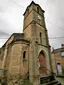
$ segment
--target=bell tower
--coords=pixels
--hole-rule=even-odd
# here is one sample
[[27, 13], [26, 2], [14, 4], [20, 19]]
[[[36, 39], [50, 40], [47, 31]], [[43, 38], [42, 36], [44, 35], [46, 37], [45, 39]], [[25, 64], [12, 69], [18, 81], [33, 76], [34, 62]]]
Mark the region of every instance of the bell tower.
[[[37, 41], [42, 44], [42, 43], [45, 44], [49, 44], [48, 39], [46, 25], [45, 27], [45, 23], [44, 12], [46, 11], [42, 10], [42, 9], [39, 5], [32, 1], [30, 5], [27, 7], [25, 12], [24, 13], [24, 25], [23, 30], [25, 34], [25, 38], [30, 39], [32, 38], [31, 32], [33, 31], [30, 31], [34, 28], [32, 28], [32, 24], [36, 26], [34, 30], [36, 30], [36, 31], [37, 35], [36, 33], [37, 40], [35, 41], [39, 40]], [[45, 39], [46, 37], [47, 39]], [[45, 41], [45, 42], [44, 43], [44, 41]]]
[[29, 52], [29, 76], [32, 83], [33, 81], [35, 85], [36, 84], [40, 83], [40, 78], [49, 74], [49, 71], [50, 73], [52, 69], [51, 66], [51, 61], [50, 52], [50, 48], [48, 38], [47, 30], [45, 24], [44, 13], [45, 11], [37, 4], [33, 1], [32, 1], [28, 7], [27, 7], [25, 12], [24, 13], [24, 27], [23, 25], [24, 38], [30, 41]]

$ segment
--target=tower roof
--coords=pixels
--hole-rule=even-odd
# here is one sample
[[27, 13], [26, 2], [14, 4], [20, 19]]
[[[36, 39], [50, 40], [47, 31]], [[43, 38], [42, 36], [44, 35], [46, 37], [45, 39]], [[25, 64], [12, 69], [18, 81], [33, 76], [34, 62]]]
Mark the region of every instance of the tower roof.
[[36, 6], [39, 6], [42, 11], [45, 12], [40, 6], [41, 5], [37, 4], [33, 1], [32, 1], [29, 6], [28, 5], [23, 15], [25, 15], [25, 14], [29, 7], [33, 4]]

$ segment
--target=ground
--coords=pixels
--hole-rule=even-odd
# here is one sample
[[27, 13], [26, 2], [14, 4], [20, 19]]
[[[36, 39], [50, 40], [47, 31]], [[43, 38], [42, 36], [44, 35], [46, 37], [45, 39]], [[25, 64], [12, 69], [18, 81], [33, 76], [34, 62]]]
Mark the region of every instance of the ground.
[[64, 78], [56, 77], [56, 81], [57, 79], [60, 83], [61, 82], [62, 85], [64, 85]]

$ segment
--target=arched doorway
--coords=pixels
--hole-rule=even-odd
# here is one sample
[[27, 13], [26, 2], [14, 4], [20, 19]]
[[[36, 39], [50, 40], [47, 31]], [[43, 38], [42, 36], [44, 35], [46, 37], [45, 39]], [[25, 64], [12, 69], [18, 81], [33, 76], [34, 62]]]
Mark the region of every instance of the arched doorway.
[[46, 69], [46, 57], [43, 51], [42, 50], [39, 54], [39, 61], [40, 65], [39, 70], [40, 75], [46, 75], [47, 74]]

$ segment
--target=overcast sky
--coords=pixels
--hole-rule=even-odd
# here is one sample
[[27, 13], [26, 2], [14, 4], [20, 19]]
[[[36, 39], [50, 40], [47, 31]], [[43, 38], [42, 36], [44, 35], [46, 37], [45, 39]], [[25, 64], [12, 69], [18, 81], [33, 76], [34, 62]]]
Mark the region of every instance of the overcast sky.
[[[12, 33], [22, 32], [23, 28], [23, 14], [26, 8], [31, 2], [32, 0], [0, 0], [0, 48], [10, 36]], [[48, 35], [50, 39], [49, 40], [51, 47], [57, 48], [60, 47], [61, 44], [64, 44], [64, 0], [33, 0], [34, 1], [42, 7], [42, 9], [46, 10], [45, 11], [45, 15], [46, 25], [48, 31]]]

